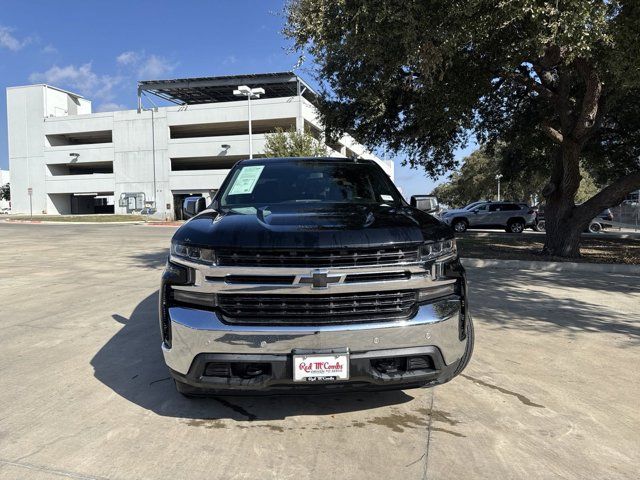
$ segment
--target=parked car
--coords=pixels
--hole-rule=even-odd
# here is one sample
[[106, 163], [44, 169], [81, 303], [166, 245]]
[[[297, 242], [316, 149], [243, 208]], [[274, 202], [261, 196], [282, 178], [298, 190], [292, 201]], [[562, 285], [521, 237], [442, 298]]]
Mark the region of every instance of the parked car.
[[[610, 209], [606, 209], [590, 222], [585, 232], [598, 233], [607, 228], [611, 227], [614, 219], [613, 213]], [[535, 219], [532, 228], [537, 231], [542, 232], [546, 231], [546, 224], [544, 216], [544, 205], [541, 204], [534, 208], [535, 212]]]
[[4, 207], [0, 209], [0, 214], [9, 214], [11, 213], [11, 209], [8, 207]]
[[410, 204], [411, 206], [427, 213], [433, 214], [437, 214], [440, 208], [440, 205], [437, 197], [433, 195], [413, 195], [410, 199]]
[[504, 228], [507, 232], [520, 233], [526, 228], [533, 225], [535, 218], [533, 209], [525, 204], [520, 204], [512, 202], [483, 202], [461, 209], [449, 210], [442, 216], [442, 220], [453, 228], [455, 232], [461, 233], [465, 231], [469, 228]]
[[239, 161], [231, 170], [210, 206], [187, 198], [184, 206], [191, 218], [174, 235], [160, 290], [160, 324], [163, 356], [178, 389], [184, 395], [257, 392], [401, 389], [442, 384], [460, 373], [468, 363], [473, 349], [473, 327], [468, 305], [465, 272], [459, 260], [452, 229], [426, 213], [409, 205], [382, 169], [374, 161], [338, 159], [269, 159]]

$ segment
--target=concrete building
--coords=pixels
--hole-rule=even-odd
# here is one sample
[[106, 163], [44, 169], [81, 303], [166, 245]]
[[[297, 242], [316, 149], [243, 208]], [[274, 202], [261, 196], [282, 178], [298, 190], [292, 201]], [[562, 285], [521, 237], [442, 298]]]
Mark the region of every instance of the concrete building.
[[[246, 97], [234, 97], [233, 90], [242, 85], [266, 90], [259, 99], [251, 100], [254, 157], [262, 156], [266, 135], [278, 128], [308, 130], [321, 139], [323, 130], [313, 105], [317, 94], [294, 73], [280, 73], [138, 82], [139, 109], [104, 113], [92, 113], [91, 102], [79, 95], [46, 84], [7, 88], [8, 139], [13, 213], [28, 213], [31, 199], [34, 214], [131, 213], [154, 207], [157, 216], [165, 218], [179, 217], [183, 198], [194, 193], [211, 199], [233, 164], [249, 155], [248, 108]], [[377, 160], [393, 179], [393, 163], [379, 159], [348, 136], [329, 146], [334, 156], [355, 156]], [[154, 95], [177, 105], [148, 109], [143, 108], [143, 96], [151, 102]]]

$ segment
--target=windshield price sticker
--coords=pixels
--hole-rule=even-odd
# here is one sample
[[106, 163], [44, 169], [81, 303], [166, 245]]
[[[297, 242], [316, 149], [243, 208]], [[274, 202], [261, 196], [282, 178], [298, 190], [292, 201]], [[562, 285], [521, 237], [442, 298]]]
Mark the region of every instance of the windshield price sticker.
[[242, 168], [228, 194], [232, 195], [248, 194], [252, 193], [264, 168], [264, 164], [260, 166], [247, 166]]

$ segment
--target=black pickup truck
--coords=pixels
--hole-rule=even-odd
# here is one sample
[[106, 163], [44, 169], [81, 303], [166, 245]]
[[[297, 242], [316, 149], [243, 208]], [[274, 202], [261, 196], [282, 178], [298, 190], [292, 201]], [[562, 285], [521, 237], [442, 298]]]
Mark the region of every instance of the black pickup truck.
[[185, 210], [192, 218], [175, 233], [161, 284], [160, 319], [163, 355], [179, 391], [185, 395], [324, 391], [347, 390], [403, 389], [444, 383], [462, 371], [470, 360], [473, 347], [473, 329], [467, 299], [465, 273], [458, 258], [452, 229], [428, 214], [410, 206], [375, 161], [327, 158], [245, 159], [233, 167], [210, 206], [204, 206], [202, 199], [186, 199]]

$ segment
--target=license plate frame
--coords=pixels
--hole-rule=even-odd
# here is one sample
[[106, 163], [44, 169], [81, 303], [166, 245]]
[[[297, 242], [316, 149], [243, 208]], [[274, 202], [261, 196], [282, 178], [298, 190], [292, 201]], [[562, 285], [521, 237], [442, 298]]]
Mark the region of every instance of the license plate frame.
[[293, 381], [297, 383], [332, 383], [348, 381], [350, 377], [350, 354], [348, 348], [339, 348], [341, 349], [321, 350], [294, 350], [292, 353]]

